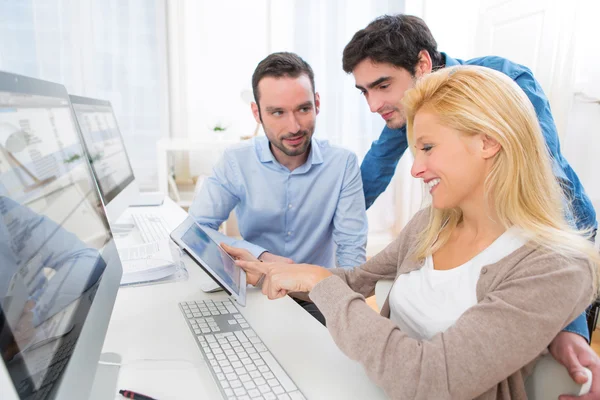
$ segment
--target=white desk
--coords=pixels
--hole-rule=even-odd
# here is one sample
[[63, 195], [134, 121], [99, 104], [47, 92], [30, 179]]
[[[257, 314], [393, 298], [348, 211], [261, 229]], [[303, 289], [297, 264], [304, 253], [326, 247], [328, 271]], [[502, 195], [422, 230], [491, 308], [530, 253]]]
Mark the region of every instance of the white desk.
[[[123, 365], [120, 370], [117, 388], [137, 391], [161, 400], [170, 399], [221, 399], [220, 394], [198, 347], [178, 307], [178, 302], [203, 299], [226, 299], [225, 293], [205, 294], [197, 288], [198, 282], [207, 278], [204, 272], [186, 256], [185, 263], [189, 273], [189, 280], [139, 287], [126, 287], [119, 290], [102, 352], [113, 352], [121, 355]], [[384, 399], [384, 393], [369, 380], [361, 366], [348, 358], [337, 348], [327, 330], [289, 297], [271, 302], [257, 290], [249, 289], [246, 307], [237, 307], [308, 399]], [[168, 221], [174, 227], [187, 216], [172, 200], [166, 199], [163, 209]]]

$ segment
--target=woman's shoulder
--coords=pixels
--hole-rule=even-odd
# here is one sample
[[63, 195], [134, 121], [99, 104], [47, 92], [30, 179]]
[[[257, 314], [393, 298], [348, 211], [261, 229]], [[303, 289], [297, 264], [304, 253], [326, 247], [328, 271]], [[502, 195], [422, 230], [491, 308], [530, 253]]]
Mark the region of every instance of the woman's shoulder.
[[589, 283], [593, 282], [594, 274], [594, 267], [591, 261], [583, 256], [569, 256], [558, 250], [545, 247], [528, 242], [503, 260], [508, 268], [507, 275], [516, 278], [523, 278], [534, 277], [542, 275], [551, 275], [556, 277], [555, 282], [563, 285], [565, 290], [570, 290], [567, 286], [571, 283], [578, 287], [582, 282]]

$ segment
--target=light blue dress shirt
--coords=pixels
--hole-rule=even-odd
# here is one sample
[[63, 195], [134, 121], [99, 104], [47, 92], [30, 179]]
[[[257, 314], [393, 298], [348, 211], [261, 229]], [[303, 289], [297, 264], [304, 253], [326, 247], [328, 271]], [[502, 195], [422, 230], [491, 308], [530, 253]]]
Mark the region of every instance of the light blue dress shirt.
[[[308, 263], [328, 267], [356, 267], [366, 262], [367, 221], [361, 177], [356, 155], [347, 150], [331, 145], [326, 141], [312, 139], [309, 155], [305, 163], [291, 172], [277, 161], [271, 152], [267, 137], [259, 137], [227, 150], [214, 168], [213, 175], [206, 180], [190, 207], [190, 213], [207, 231], [215, 240], [246, 249], [257, 257], [265, 251], [290, 258], [297, 263]], [[215, 231], [235, 208], [240, 233], [244, 240], [235, 240]]]

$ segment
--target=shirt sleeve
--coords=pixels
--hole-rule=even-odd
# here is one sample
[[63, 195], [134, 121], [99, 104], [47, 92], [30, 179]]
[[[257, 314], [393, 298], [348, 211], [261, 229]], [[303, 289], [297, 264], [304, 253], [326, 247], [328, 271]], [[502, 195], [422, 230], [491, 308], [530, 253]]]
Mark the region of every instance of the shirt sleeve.
[[569, 325], [563, 329], [563, 331], [575, 333], [585, 338], [589, 344], [590, 339], [589, 338], [589, 331], [587, 323], [587, 315], [584, 310], [574, 321], [572, 321]]
[[336, 208], [333, 220], [333, 239], [337, 246], [336, 251], [336, 261], [338, 267], [351, 268], [361, 265], [366, 261], [366, 249], [368, 226], [362, 186], [361, 174], [355, 154], [351, 154], [348, 158], [341, 191]]
[[260, 256], [266, 249], [243, 240], [238, 240], [229, 237], [218, 232], [219, 227], [229, 216], [232, 210], [237, 206], [240, 201], [240, 192], [245, 189], [238, 184], [239, 180], [237, 174], [234, 161], [227, 151], [214, 167], [212, 176], [206, 179], [198, 193], [194, 199], [190, 207], [189, 213], [200, 225], [204, 227], [209, 235], [218, 243], [225, 243], [232, 246], [243, 248], [249, 251], [256, 257]]
[[581, 261], [577, 264], [566, 264], [564, 260], [552, 255], [539, 255], [533, 257], [503, 280], [496, 283], [478, 304], [468, 309], [450, 328], [428, 340], [419, 340], [410, 337], [389, 319], [377, 314], [365, 303], [364, 298], [349, 287], [337, 276], [332, 276], [318, 283], [308, 295], [325, 316], [328, 328], [336, 344], [346, 355], [362, 364], [370, 378], [385, 391], [390, 398], [439, 399], [475, 398], [489, 390], [543, 353], [558, 332], [587, 305], [592, 295], [591, 269]]
[[365, 156], [361, 165], [361, 171], [366, 208], [370, 207], [380, 194], [384, 192], [392, 178], [399, 160], [407, 148], [408, 144], [406, 134], [406, 126], [399, 129], [391, 129], [386, 126], [383, 130], [379, 138], [373, 142], [370, 149]]

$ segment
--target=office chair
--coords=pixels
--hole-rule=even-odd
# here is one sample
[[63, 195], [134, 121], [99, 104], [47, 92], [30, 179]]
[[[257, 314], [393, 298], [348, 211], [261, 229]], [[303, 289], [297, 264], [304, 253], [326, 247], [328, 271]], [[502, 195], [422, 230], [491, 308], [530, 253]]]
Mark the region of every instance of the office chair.
[[[590, 370], [586, 369], [589, 378], [587, 384], [581, 385], [574, 382], [570, 377], [566, 368], [560, 364], [548, 353], [542, 356], [537, 362], [531, 375], [527, 377], [525, 383], [528, 400], [536, 400], [557, 399], [559, 395], [564, 394], [582, 395], [588, 393], [590, 389], [592, 380], [592, 374]], [[381, 309], [390, 292], [393, 282], [392, 280], [382, 280], [376, 283], [375, 293], [377, 306]]]

